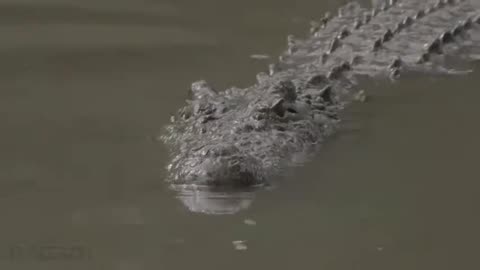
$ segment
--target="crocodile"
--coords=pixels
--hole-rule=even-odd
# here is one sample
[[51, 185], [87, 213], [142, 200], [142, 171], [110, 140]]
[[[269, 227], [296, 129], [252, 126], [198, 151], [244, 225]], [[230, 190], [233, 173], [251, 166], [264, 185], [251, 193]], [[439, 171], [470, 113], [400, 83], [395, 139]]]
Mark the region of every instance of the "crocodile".
[[336, 131], [341, 121], [339, 114], [348, 104], [366, 97], [360, 85], [364, 78], [382, 78], [395, 81], [401, 77], [413, 73], [422, 73], [446, 75], [468, 73], [464, 63], [479, 59], [480, 20], [478, 3], [466, 0], [388, 0], [372, 7], [365, 7], [356, 2], [350, 2], [340, 7], [336, 15], [326, 14], [317, 21], [312, 21], [309, 36], [301, 39], [289, 34], [286, 49], [275, 63], [269, 65], [265, 72], [257, 74], [257, 83], [247, 88], [232, 87], [218, 92], [203, 80], [192, 83], [188, 103], [172, 117], [161, 138], [169, 148], [172, 158], [167, 167], [169, 184], [179, 189], [208, 189], [227, 188], [232, 189], [263, 186], [292, 166], [304, 163], [330, 135]]

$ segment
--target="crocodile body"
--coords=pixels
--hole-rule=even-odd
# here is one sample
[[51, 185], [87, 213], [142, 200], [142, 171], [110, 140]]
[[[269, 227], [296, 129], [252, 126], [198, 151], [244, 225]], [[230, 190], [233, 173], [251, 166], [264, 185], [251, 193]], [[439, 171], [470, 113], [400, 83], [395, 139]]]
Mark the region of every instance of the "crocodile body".
[[352, 3], [341, 7], [335, 16], [325, 15], [320, 21], [312, 23], [311, 35], [303, 40], [288, 36], [288, 47], [277, 63], [270, 65], [268, 72], [257, 74], [257, 84], [244, 89], [232, 88], [217, 93], [204, 80], [192, 83], [192, 96], [185, 106], [173, 117], [162, 138], [170, 148], [173, 158], [168, 166], [170, 183], [184, 187], [240, 187], [261, 185], [293, 164], [301, 162], [310, 154], [334, 131], [340, 121], [338, 114], [347, 105], [363, 94], [359, 85], [359, 79], [384, 77], [395, 80], [409, 72], [420, 72], [440, 74], [457, 74], [459, 65], [478, 58], [480, 35], [480, 19], [477, 7], [473, 2], [458, 0], [427, 1], [413, 0], [395, 1], [391, 0], [371, 9]]

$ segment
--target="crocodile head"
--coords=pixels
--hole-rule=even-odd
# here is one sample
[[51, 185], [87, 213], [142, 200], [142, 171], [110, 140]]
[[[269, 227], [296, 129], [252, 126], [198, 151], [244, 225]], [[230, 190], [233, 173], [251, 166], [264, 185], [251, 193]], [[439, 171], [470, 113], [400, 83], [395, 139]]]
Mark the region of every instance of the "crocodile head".
[[215, 187], [222, 186], [256, 186], [265, 184], [270, 177], [276, 174], [284, 162], [295, 161], [317, 142], [327, 127], [335, 120], [329, 116], [326, 101], [331, 101], [329, 94], [330, 88], [314, 90], [326, 92], [309, 95], [309, 91], [302, 91], [302, 96], [297, 96], [296, 86], [290, 80], [280, 80], [276, 82], [260, 83], [246, 89], [233, 88], [217, 93], [203, 81], [192, 83], [192, 98], [179, 112], [167, 128], [167, 133], [162, 137], [172, 148], [173, 158], [168, 167], [172, 184], [176, 185], [205, 186]]

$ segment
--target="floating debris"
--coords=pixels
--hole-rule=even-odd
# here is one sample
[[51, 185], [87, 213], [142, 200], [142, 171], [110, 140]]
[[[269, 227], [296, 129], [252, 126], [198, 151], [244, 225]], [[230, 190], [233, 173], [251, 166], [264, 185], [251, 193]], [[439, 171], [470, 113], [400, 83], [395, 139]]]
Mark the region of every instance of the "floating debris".
[[244, 222], [244, 224], [251, 226], [255, 226], [257, 224], [255, 220], [251, 219], [245, 219]]
[[244, 251], [242, 250], [247, 250], [247, 246], [244, 240], [236, 240], [231, 242], [233, 243], [235, 249], [238, 250]]
[[263, 60], [272, 58], [268, 55], [264, 54], [253, 54], [249, 56], [251, 57], [250, 58], [258, 60]]
[[354, 97], [355, 100], [363, 103], [364, 102], [365, 102], [367, 97], [365, 92], [364, 90], [360, 90]]

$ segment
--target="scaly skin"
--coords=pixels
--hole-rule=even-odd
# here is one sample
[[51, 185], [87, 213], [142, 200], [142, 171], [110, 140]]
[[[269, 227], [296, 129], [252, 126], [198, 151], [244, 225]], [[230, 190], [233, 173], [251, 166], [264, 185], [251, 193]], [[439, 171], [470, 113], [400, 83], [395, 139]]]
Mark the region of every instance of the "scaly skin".
[[480, 21], [477, 7], [467, 1], [451, 0], [435, 1], [406, 0], [389, 2], [370, 10], [351, 2], [339, 10], [339, 15], [333, 17], [325, 16], [318, 22], [312, 23], [311, 37], [301, 41], [289, 35], [287, 49], [276, 65], [270, 65], [269, 73], [257, 74], [258, 83], [245, 89], [230, 88], [222, 92], [216, 92], [204, 81], [192, 83], [192, 97], [173, 119], [162, 138], [171, 149], [173, 158], [168, 167], [170, 175], [169, 181], [176, 186], [193, 187], [255, 186], [263, 184], [289, 166], [302, 161], [335, 130], [339, 122], [338, 113], [357, 96], [359, 89], [357, 81], [359, 77], [384, 77], [396, 79], [407, 71], [447, 74], [457, 73], [448, 57], [452, 54], [457, 59], [472, 59], [479, 50]]

